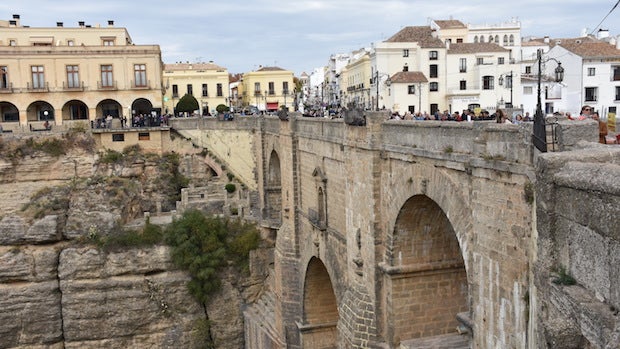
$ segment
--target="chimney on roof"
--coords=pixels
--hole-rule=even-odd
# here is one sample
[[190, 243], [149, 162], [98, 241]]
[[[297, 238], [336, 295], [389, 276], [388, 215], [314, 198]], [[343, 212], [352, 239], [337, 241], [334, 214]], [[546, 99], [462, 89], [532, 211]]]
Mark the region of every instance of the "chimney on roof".
[[543, 41], [543, 42], [547, 44], [551, 41], [550, 40], [549, 36], [544, 36]]
[[56, 22], [57, 27], [63, 27], [63, 22]]
[[598, 33], [597, 34], [597, 39], [604, 39], [609, 37], [609, 31], [606, 29], [599, 29]]
[[583, 28], [581, 31], [580, 35], [581, 37], [585, 37], [587, 36], [588, 28]]
[[451, 41], [452, 40], [448, 39], [445, 41], [446, 49], [446, 50], [450, 50]]
[[78, 23], [79, 27], [83, 28], [85, 26], [85, 22], [83, 21], [79, 21]]
[[108, 20], [108, 25], [109, 27], [113, 27], [114, 25], [114, 21], [112, 20]]

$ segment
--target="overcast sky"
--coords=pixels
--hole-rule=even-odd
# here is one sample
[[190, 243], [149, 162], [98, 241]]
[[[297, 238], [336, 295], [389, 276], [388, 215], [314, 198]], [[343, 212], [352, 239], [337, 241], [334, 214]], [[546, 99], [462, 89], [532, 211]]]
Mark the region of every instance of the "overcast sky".
[[[523, 0], [509, 1], [463, 0], [422, 1], [418, 0], [188, 0], [183, 1], [157, 0], [79, 0], [16, 0], [0, 2], [0, 19], [9, 20], [13, 14], [20, 14], [22, 24], [34, 27], [55, 27], [57, 22], [64, 22], [64, 27], [77, 27], [80, 20], [88, 24], [106, 26], [108, 20], [115, 20], [115, 27], [126, 27], [135, 44], [160, 44], [164, 63], [211, 61], [227, 68], [230, 73], [242, 73], [256, 69], [259, 65], [276, 66], [293, 71], [297, 75], [327, 64], [330, 54], [345, 53], [385, 40], [405, 26], [428, 24], [428, 19], [456, 19], [466, 24], [496, 24], [516, 18], [521, 22], [522, 36], [578, 37], [585, 27], [592, 33], [619, 0]], [[599, 27], [609, 30], [611, 35], [620, 35], [620, 8], [616, 8]]]

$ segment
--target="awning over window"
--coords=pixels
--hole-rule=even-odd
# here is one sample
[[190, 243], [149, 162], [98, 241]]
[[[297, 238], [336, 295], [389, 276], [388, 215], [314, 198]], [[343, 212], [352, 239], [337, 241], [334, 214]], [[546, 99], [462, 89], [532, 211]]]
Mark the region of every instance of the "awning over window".
[[30, 38], [30, 42], [33, 44], [43, 44], [50, 45], [53, 43], [53, 39], [55, 39], [51, 36], [31, 36]]
[[268, 102], [267, 105], [267, 110], [271, 110], [269, 111], [275, 110], [277, 111], [279, 103], [277, 102]]

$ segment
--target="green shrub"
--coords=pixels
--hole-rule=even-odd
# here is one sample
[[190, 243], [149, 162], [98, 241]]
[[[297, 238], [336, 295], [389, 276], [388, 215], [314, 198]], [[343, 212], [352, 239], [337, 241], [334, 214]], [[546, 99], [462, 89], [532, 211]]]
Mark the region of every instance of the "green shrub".
[[108, 149], [105, 153], [101, 156], [99, 161], [102, 163], [110, 164], [119, 163], [123, 158], [123, 154], [120, 152]]
[[232, 181], [234, 177], [234, 175], [232, 173], [228, 172], [226, 173], [228, 174], [226, 174], [229, 181]]
[[576, 284], [576, 280], [570, 275], [564, 266], [560, 266], [557, 271], [556, 274], [557, 274], [553, 281], [555, 284], [564, 285], [574, 285]]
[[229, 107], [223, 104], [220, 104], [216, 106], [216, 111], [219, 113], [224, 113], [229, 111], [230, 110]]
[[126, 230], [119, 233], [99, 238], [98, 241], [98, 245], [105, 250], [113, 250], [121, 248], [148, 246], [152, 246], [163, 242], [163, 232], [162, 228], [156, 225], [152, 224], [147, 220], [146, 224], [142, 231], [130, 230]]
[[236, 188], [235, 184], [231, 183], [229, 183], [225, 185], [225, 189], [228, 193], [232, 193], [235, 192]]
[[201, 303], [208, 303], [212, 295], [219, 290], [221, 283], [219, 271], [226, 266], [228, 261], [232, 261], [239, 267], [245, 269], [248, 263], [250, 250], [258, 247], [260, 236], [255, 226], [244, 223], [239, 220], [230, 220], [218, 217], [206, 217], [202, 212], [195, 210], [189, 210], [184, 213], [182, 217], [168, 226], [165, 232], [165, 242], [171, 246], [171, 256], [174, 263], [178, 266], [188, 271], [192, 278], [188, 284], [188, 288], [191, 294]]

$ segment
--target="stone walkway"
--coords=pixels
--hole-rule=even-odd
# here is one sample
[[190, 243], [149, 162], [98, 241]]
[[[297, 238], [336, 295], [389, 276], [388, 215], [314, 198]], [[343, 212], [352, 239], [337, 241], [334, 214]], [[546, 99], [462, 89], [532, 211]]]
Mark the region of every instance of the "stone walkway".
[[456, 334], [450, 334], [407, 340], [401, 342], [400, 349], [470, 349], [469, 336], [465, 335], [461, 335], [454, 333]]

